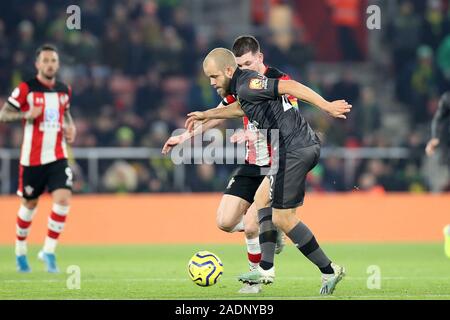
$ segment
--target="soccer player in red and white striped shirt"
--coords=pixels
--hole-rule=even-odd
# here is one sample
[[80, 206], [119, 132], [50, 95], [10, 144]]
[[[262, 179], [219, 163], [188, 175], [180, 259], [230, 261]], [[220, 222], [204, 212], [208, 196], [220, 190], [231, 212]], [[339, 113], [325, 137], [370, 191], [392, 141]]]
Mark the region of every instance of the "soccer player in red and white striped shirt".
[[76, 130], [70, 112], [70, 106], [71, 88], [55, 79], [59, 66], [59, 58], [57, 50], [54, 46], [46, 44], [37, 49], [35, 65], [37, 72], [37, 77], [21, 83], [15, 88], [0, 112], [0, 121], [4, 122], [17, 121], [22, 121], [24, 129], [20, 160], [18, 196], [22, 197], [22, 203], [18, 212], [16, 231], [16, 264], [19, 272], [31, 272], [27, 259], [27, 250], [26, 239], [29, 233], [33, 217], [36, 212], [39, 197], [47, 189], [52, 196], [53, 206], [48, 221], [48, 231], [43, 247], [38, 256], [45, 264], [48, 272], [54, 273], [59, 272], [56, 262], [55, 251], [58, 239], [64, 227], [69, 208], [72, 191], [72, 171], [68, 165], [66, 143], [72, 143], [76, 135]]

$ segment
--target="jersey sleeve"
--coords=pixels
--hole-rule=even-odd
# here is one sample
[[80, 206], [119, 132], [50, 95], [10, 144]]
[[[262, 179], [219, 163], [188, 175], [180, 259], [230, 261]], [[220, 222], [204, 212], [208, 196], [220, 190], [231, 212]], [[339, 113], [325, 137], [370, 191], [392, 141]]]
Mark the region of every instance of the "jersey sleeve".
[[243, 75], [238, 84], [238, 90], [237, 94], [239, 98], [255, 104], [259, 103], [265, 100], [274, 100], [278, 98], [278, 87], [279, 79], [271, 79], [259, 74], [254, 73]]
[[7, 100], [9, 104], [15, 108], [20, 111], [23, 111], [23, 108], [26, 102], [27, 96], [29, 92], [29, 88], [27, 84], [24, 82], [22, 82], [13, 90], [10, 96], [9, 96]]

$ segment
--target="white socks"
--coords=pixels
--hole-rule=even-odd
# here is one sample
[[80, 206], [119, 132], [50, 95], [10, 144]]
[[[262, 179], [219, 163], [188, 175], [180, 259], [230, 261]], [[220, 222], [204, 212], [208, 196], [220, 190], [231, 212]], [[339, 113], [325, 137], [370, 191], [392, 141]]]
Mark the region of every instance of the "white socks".
[[27, 244], [25, 240], [16, 240], [15, 245], [15, 252], [16, 256], [26, 255], [27, 253]]
[[261, 259], [261, 249], [259, 241], [259, 237], [255, 237], [257, 238], [250, 239], [246, 238], [247, 249], [247, 253], [250, 266], [254, 268], [258, 266]]
[[57, 240], [59, 236], [63, 230], [65, 225], [65, 221], [70, 208], [69, 206], [63, 206], [58, 204], [54, 204], [52, 208], [52, 212], [48, 220], [48, 234], [45, 240], [43, 251], [46, 253], [54, 253], [55, 251], [58, 240]]
[[54, 255], [58, 240], [47, 236], [45, 239], [45, 241], [44, 245], [43, 250], [45, 253], [50, 253]]
[[18, 212], [17, 216], [16, 231], [16, 241], [15, 252], [18, 256], [27, 254], [27, 246], [26, 239], [29, 233], [30, 228], [32, 220], [36, 212], [36, 209], [29, 209], [23, 205], [21, 205]]

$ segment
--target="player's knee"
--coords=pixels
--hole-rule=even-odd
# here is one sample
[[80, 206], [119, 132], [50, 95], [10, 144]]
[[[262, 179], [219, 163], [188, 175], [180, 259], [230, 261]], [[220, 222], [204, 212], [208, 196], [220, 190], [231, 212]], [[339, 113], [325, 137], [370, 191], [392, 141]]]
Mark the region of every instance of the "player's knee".
[[275, 214], [275, 212], [272, 216], [272, 221], [275, 226], [280, 229], [284, 231], [288, 222], [287, 220], [287, 216], [282, 214]]
[[63, 207], [67, 207], [70, 206], [70, 201], [69, 199], [61, 198], [62, 199], [58, 199], [53, 202], [58, 205]]
[[64, 194], [54, 194], [53, 197], [53, 202], [58, 205], [63, 206], [69, 206], [70, 204], [70, 200], [71, 198], [69, 194], [68, 194], [62, 193]]
[[250, 223], [246, 223], [248, 224], [245, 224], [244, 232], [246, 236], [246, 238], [251, 239], [258, 237], [259, 233], [259, 226], [256, 224]]
[[226, 222], [227, 221], [217, 221], [217, 225], [219, 229], [225, 232], [229, 232], [229, 233], [233, 231], [234, 227], [235, 226], [231, 224]]
[[216, 224], [219, 229], [225, 232], [232, 232], [235, 226], [232, 222], [231, 220], [225, 218], [224, 213], [219, 210], [217, 214]]
[[33, 199], [29, 200], [27, 199], [23, 199], [22, 204], [23, 202], [23, 204], [27, 209], [32, 210], [36, 208], [38, 203], [38, 199]]

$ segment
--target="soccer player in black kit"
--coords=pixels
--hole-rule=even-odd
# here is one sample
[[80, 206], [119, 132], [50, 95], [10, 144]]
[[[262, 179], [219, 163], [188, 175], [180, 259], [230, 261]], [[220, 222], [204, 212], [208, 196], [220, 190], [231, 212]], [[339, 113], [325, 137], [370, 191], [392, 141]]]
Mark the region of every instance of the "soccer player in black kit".
[[[436, 112], [433, 118], [431, 126], [431, 138], [427, 144], [425, 151], [428, 156], [432, 156], [434, 154], [437, 147], [441, 147], [440, 161], [447, 166], [447, 170], [450, 174], [450, 91], [443, 94], [439, 102], [438, 110]], [[445, 253], [448, 258], [450, 258], [450, 224], [444, 228], [445, 244]], [[450, 180], [444, 188], [444, 191], [450, 191]]]
[[[202, 121], [208, 119], [220, 119], [247, 116], [250, 122], [259, 130], [267, 129], [270, 137], [276, 131], [279, 139], [275, 146], [272, 139], [273, 152], [278, 158], [276, 171], [267, 176], [270, 183], [271, 215], [265, 208], [258, 210], [260, 226], [260, 241], [275, 245], [276, 237], [276, 226], [290, 238], [300, 251], [304, 255], [319, 268], [322, 274], [322, 285], [319, 294], [332, 294], [337, 284], [345, 274], [344, 268], [331, 262], [320, 247], [310, 229], [296, 217], [296, 208], [302, 205], [305, 193], [305, 182], [307, 173], [317, 164], [320, 154], [320, 140], [297, 109], [286, 103], [284, 95], [289, 95], [307, 102], [321, 109], [336, 118], [346, 118], [345, 114], [350, 112], [351, 106], [344, 100], [329, 102], [309, 88], [293, 80], [270, 79], [254, 71], [238, 69], [233, 52], [223, 48], [216, 48], [207, 55], [203, 63], [204, 72], [209, 78], [211, 84], [222, 97], [231, 94], [237, 96], [238, 101], [225, 108], [216, 108], [201, 112], [190, 113], [185, 125], [192, 131], [195, 121]], [[263, 249], [261, 262], [258, 269], [241, 275], [238, 279], [243, 282], [268, 284], [274, 282], [275, 270], [272, 257], [267, 257]], [[266, 250], [272, 254], [274, 250]], [[258, 197], [258, 191], [254, 198]]]

